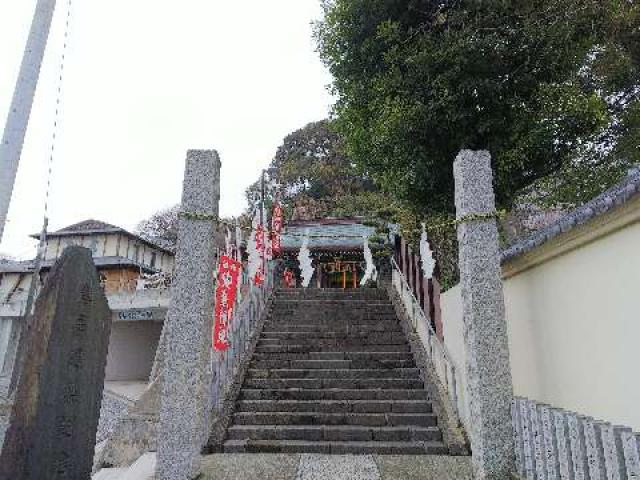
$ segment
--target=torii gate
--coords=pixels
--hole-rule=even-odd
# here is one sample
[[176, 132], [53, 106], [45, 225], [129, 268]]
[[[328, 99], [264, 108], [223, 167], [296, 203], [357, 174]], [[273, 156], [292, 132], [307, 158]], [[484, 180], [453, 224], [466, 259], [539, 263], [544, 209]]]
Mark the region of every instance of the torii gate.
[[4, 133], [0, 145], [0, 241], [2, 240], [12, 194], [30, 115], [45, 51], [56, 4], [56, 0], [38, 0], [33, 19], [13, 97], [6, 121]]

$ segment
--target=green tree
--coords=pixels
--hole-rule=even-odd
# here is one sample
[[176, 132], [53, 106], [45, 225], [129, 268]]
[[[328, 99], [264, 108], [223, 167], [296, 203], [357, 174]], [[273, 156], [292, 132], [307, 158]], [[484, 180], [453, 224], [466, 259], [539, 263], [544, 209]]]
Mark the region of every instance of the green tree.
[[[336, 128], [343, 133], [346, 154], [377, 182], [424, 214], [450, 212], [453, 208], [452, 162], [460, 148], [488, 149], [493, 155], [497, 199], [501, 205], [510, 207], [519, 191], [552, 174], [582, 163], [580, 158], [591, 158], [595, 150], [612, 152], [625, 147], [621, 155], [638, 154], [633, 138], [638, 115], [630, 113], [638, 100], [639, 3], [623, 0], [324, 0], [325, 17], [316, 30], [319, 52], [334, 77]], [[613, 176], [620, 175], [623, 164]]]
[[[381, 193], [370, 178], [362, 173], [344, 153], [342, 137], [333, 128], [332, 122], [325, 120], [311, 123], [287, 136], [279, 148], [267, 171], [266, 180], [266, 202], [269, 209], [273, 199], [276, 184], [281, 194], [281, 200], [290, 218], [295, 207], [303, 204], [309, 208], [313, 217], [367, 215], [372, 206], [366, 199], [377, 198]], [[250, 210], [259, 204], [261, 193], [261, 181], [259, 180], [247, 189], [247, 197]], [[344, 204], [347, 198], [358, 200], [349, 205]]]

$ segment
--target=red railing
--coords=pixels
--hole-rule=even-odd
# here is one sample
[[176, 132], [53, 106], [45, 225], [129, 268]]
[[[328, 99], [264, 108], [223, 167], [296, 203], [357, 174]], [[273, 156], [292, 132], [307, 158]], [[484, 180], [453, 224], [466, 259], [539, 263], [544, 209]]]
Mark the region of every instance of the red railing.
[[423, 277], [420, 254], [414, 251], [405, 239], [398, 235], [395, 238], [394, 258], [401, 272], [406, 279], [408, 284], [423, 310], [425, 314], [429, 319], [432, 327], [439, 339], [443, 342], [444, 336], [440, 304], [440, 300], [441, 286], [437, 279], [437, 266], [433, 278], [428, 280]]

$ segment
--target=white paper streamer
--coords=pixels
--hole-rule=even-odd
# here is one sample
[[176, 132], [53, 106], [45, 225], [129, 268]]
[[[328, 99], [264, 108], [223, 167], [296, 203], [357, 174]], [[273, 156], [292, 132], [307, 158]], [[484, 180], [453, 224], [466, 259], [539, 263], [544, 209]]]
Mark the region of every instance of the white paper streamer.
[[236, 260], [241, 262], [242, 260], [241, 255], [242, 235], [242, 231], [240, 227], [236, 225], [235, 233], [236, 255]]
[[427, 236], [426, 230], [426, 226], [423, 222], [422, 227], [422, 233], [420, 243], [420, 251], [423, 274], [424, 278], [429, 279], [433, 278], [433, 274], [436, 264], [435, 260], [433, 257], [433, 253], [430, 247]]
[[373, 256], [369, 244], [367, 237], [363, 237], [364, 239], [364, 256], [366, 263], [366, 268], [364, 276], [359, 284], [364, 287], [370, 280], [376, 281], [377, 277], [377, 269], [373, 261]]
[[309, 237], [305, 236], [303, 240], [302, 245], [299, 252], [298, 259], [301, 272], [302, 284], [304, 288], [308, 288], [313, 275], [315, 269], [312, 265], [312, 261], [311, 254], [309, 248]]
[[231, 257], [232, 253], [232, 248], [231, 233], [229, 229], [230, 228], [226, 228], [225, 244], [226, 250], [226, 255]]

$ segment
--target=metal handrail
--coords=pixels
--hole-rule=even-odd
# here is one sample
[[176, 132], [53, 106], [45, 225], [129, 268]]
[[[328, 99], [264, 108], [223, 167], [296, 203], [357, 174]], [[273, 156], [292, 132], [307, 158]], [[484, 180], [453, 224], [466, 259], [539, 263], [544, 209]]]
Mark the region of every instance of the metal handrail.
[[[441, 351], [445, 364], [449, 366], [444, 371], [444, 378], [441, 378], [438, 369], [435, 368], [436, 373], [447, 390], [450, 402], [458, 421], [460, 418], [458, 402], [459, 397], [458, 392], [458, 379], [456, 373], [459, 371], [456, 364], [451, 358], [451, 356], [446, 346], [438, 337], [421, 305], [409, 284], [404, 274], [393, 257], [391, 257], [391, 264], [392, 268], [398, 275], [404, 292], [399, 292], [402, 300], [402, 293], [408, 293], [411, 301], [411, 319], [414, 332], [417, 333], [417, 317], [421, 317], [427, 328], [428, 336], [428, 352], [432, 362], [435, 366], [434, 345]], [[450, 379], [447, 370], [451, 370]]]

